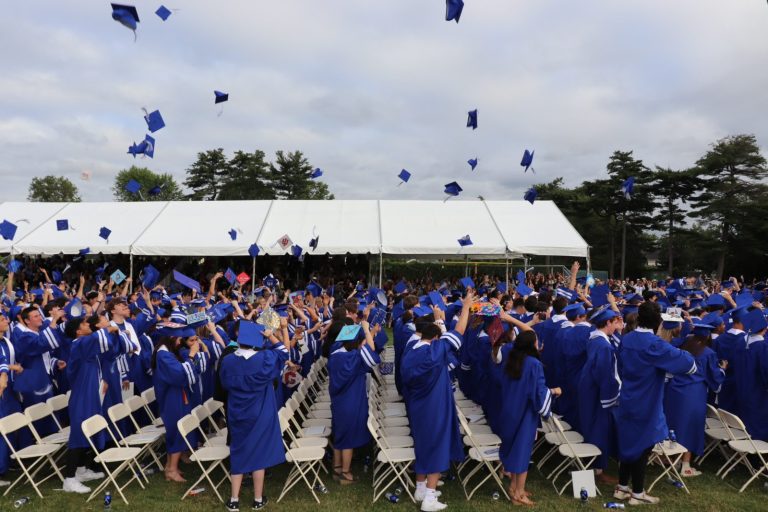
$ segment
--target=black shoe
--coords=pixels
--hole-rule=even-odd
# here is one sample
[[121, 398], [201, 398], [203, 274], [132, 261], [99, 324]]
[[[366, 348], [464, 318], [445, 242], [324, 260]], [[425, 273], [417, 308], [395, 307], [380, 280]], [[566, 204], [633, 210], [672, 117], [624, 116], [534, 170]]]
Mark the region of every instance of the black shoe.
[[239, 501], [233, 500], [230, 499], [225, 505], [228, 512], [239, 512]]
[[258, 510], [263, 508], [267, 505], [268, 501], [268, 500], [267, 496], [263, 496], [261, 501], [258, 501], [254, 500], [252, 510]]

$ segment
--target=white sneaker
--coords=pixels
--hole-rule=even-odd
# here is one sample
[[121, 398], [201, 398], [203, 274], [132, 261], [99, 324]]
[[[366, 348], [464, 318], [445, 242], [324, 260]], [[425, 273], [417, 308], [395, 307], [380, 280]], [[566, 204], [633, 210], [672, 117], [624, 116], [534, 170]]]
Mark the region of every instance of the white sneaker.
[[623, 489], [617, 485], [615, 488], [613, 496], [616, 499], [621, 501], [629, 499], [631, 496], [631, 491], [627, 489]]
[[632, 493], [631, 497], [629, 500], [629, 505], [642, 505], [657, 504], [660, 502], [660, 498], [650, 496], [644, 491], [643, 493], [639, 494]]
[[696, 468], [690, 467], [689, 468], [681, 470], [680, 473], [682, 477], [694, 477], [702, 475], [701, 471], [697, 470]]
[[[426, 496], [426, 488], [423, 490], [416, 490], [414, 494], [414, 498], [416, 502], [423, 502]], [[441, 491], [435, 491], [435, 496], [438, 497], [442, 495]]]
[[422, 512], [435, 512], [443, 510], [447, 508], [447, 504], [441, 503], [436, 498], [431, 500], [425, 500], [422, 502], [421, 509]]
[[106, 476], [101, 472], [95, 472], [88, 468], [77, 468], [75, 478], [82, 483], [94, 480], [102, 479]]
[[10, 486], [11, 482], [10, 481], [0, 480], [0, 487], [3, 487]]
[[66, 492], [83, 494], [88, 493], [92, 490], [90, 488], [84, 485], [76, 478], [72, 477], [68, 478], [65, 478], [63, 484], [63, 490]]

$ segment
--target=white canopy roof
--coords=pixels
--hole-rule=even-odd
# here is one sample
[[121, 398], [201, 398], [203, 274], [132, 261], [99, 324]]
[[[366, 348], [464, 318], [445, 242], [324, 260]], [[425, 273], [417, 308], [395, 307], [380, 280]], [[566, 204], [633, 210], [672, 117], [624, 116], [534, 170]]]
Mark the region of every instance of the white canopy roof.
[[[533, 205], [523, 201], [392, 201], [380, 200], [149, 202], [81, 203], [0, 203], [0, 216], [20, 226], [13, 241], [0, 240], [0, 252], [35, 254], [74, 254], [87, 246], [93, 253], [168, 256], [246, 256], [251, 244], [258, 243], [263, 254], [280, 255], [286, 252], [275, 242], [285, 234], [308, 254], [367, 254], [469, 256], [537, 255], [588, 256], [588, 246], [552, 201], [538, 201]], [[68, 231], [56, 231], [57, 219], [67, 219], [71, 227]], [[98, 236], [102, 225], [112, 230], [108, 243]], [[473, 245], [460, 248], [458, 238], [470, 235]], [[318, 248], [313, 252], [308, 244], [315, 235], [319, 237]], [[228, 233], [233, 229], [237, 232], [235, 241]]]

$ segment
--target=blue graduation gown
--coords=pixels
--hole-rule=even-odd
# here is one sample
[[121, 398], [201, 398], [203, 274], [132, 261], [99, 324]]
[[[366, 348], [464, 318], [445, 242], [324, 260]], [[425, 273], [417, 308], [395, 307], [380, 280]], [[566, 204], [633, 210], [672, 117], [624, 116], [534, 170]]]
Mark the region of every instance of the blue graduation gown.
[[[53, 396], [53, 388], [51, 379], [44, 356], [59, 347], [59, 340], [52, 327], [45, 327], [37, 333], [18, 323], [14, 330], [13, 344], [16, 351], [16, 360], [25, 370], [15, 378], [14, 389], [21, 395], [23, 408], [39, 403], [45, 402]], [[57, 428], [52, 418], [46, 418], [33, 424], [41, 436], [45, 436], [55, 432]]]
[[[0, 418], [22, 411], [21, 407], [15, 395], [13, 383], [13, 372], [10, 371], [9, 365], [14, 363], [14, 349], [10, 341], [6, 338], [0, 337], [0, 374], [4, 373], [8, 375], [7, 387], [0, 398]], [[10, 460], [10, 451], [7, 444], [0, 437], [0, 475], [4, 475], [9, 468]], [[15, 444], [17, 436], [15, 433], [8, 436], [16, 448], [21, 448]]]
[[497, 434], [502, 440], [499, 455], [505, 471], [517, 474], [527, 472], [540, 416], [547, 417], [550, 413], [553, 396], [546, 385], [542, 363], [538, 359], [527, 356], [524, 360], [520, 379], [513, 379], [504, 371], [514, 344], [507, 344], [501, 348], [501, 362], [495, 368], [493, 373], [501, 388], [501, 415], [503, 419], [498, 426]]
[[621, 382], [618, 372], [616, 353], [614, 346], [601, 331], [596, 330], [591, 333], [587, 346], [587, 359], [581, 374], [577, 387], [579, 414], [582, 429], [580, 433], [584, 436], [586, 442], [598, 446], [603, 454], [598, 459], [595, 467], [602, 469], [607, 467], [608, 457], [616, 454], [616, 435], [613, 415], [610, 410], [617, 406], [621, 389]]
[[[196, 367], [197, 373], [197, 378], [194, 384], [190, 386], [189, 400], [192, 409], [202, 404], [203, 388], [202, 380], [209, 366], [208, 361], [209, 359], [207, 354], [200, 350], [193, 363]], [[181, 348], [180, 353], [182, 360], [188, 359], [189, 349], [185, 348]]]
[[[180, 418], [191, 412], [192, 408], [190, 400], [191, 388], [198, 379], [199, 366], [189, 359], [180, 362], [173, 353], [162, 347], [156, 352], [156, 367], [153, 373], [153, 379], [159, 411], [166, 430], [166, 451], [170, 454], [189, 450], [178, 431], [177, 423]], [[193, 433], [187, 437], [194, 447], [197, 436]]]
[[[102, 414], [101, 393], [101, 384], [102, 374], [99, 356], [112, 350], [115, 338], [104, 329], [100, 329], [89, 335], [75, 339], [70, 347], [70, 357], [66, 370], [71, 387], [71, 394], [69, 402], [70, 433], [67, 445], [69, 449], [82, 448], [90, 448], [89, 443], [82, 431], [81, 426], [83, 421], [97, 414]], [[103, 447], [106, 439], [106, 431], [101, 431], [91, 439], [100, 451]]]
[[579, 414], [578, 385], [582, 370], [587, 360], [587, 346], [590, 334], [593, 328], [590, 324], [584, 322], [575, 325], [572, 329], [568, 329], [564, 334], [560, 346], [565, 371], [562, 375], [562, 395], [559, 400], [561, 413], [577, 432], [582, 432]]
[[442, 472], [449, 468], [451, 460], [459, 461], [464, 459], [463, 448], [448, 367], [450, 362], [449, 353], [458, 350], [462, 343], [462, 335], [455, 331], [448, 331], [438, 340], [428, 343], [420, 341], [404, 354], [401, 366], [403, 377], [403, 385], [409, 398], [407, 404], [412, 436], [414, 440], [415, 459], [414, 470], [417, 474], [426, 474]]
[[208, 360], [205, 370], [201, 372], [200, 379], [202, 383], [202, 403], [204, 403], [213, 396], [215, 386], [216, 376], [215, 368], [217, 367], [223, 348], [221, 345], [212, 338], [207, 337], [202, 340], [208, 349]]
[[[565, 368], [565, 360], [562, 351], [562, 346], [566, 337], [574, 325], [571, 321], [565, 320], [560, 322], [557, 330], [553, 332], [548, 340], [546, 349], [547, 355], [545, 359], [549, 362], [549, 370], [550, 380], [546, 380], [548, 388], [563, 387]], [[554, 405], [554, 410], [557, 412], [561, 408], [558, 400]]]
[[459, 367], [457, 374], [457, 378], [460, 389], [466, 398], [471, 400], [478, 401], [478, 395], [475, 391], [473, 367], [474, 358], [473, 353], [477, 338], [481, 330], [480, 328], [472, 328], [468, 327], [464, 335], [464, 342], [458, 353]]
[[328, 362], [329, 382], [329, 393], [331, 398], [332, 430], [334, 438], [334, 449], [349, 449], [356, 448], [366, 445], [370, 440], [370, 435], [367, 428], [368, 410], [366, 382], [366, 374], [371, 372], [372, 368], [380, 363], [380, 356], [366, 345], [362, 347], [349, 352], [343, 346], [331, 354]]
[[748, 341], [747, 348], [744, 352], [744, 359], [740, 366], [740, 370], [736, 377], [738, 391], [741, 402], [740, 415], [750, 435], [759, 440], [768, 441], [768, 343], [759, 336], [751, 336]]
[[729, 364], [725, 372], [725, 378], [720, 391], [717, 396], [717, 406], [732, 413], [740, 416], [742, 412], [739, 407], [739, 396], [736, 382], [737, 374], [741, 371], [740, 363], [746, 360], [745, 356], [746, 346], [746, 334], [742, 331], [735, 329], [731, 329], [716, 338], [713, 343], [713, 347], [719, 359], [724, 360], [728, 360]]
[[664, 394], [664, 411], [667, 421], [668, 428], [675, 431], [676, 440], [697, 456], [702, 454], [705, 446], [705, 437], [706, 409], [708, 389], [717, 392], [725, 377], [724, 371], [718, 367], [718, 359], [716, 354], [711, 348], [705, 348], [699, 356], [695, 358], [697, 369], [692, 375], [677, 375], [667, 382]]
[[415, 331], [415, 325], [411, 323], [404, 324], [401, 318], [397, 318], [394, 325], [393, 330], [394, 362], [395, 383], [398, 393], [402, 394], [402, 376], [400, 368], [404, 349], [406, 344], [410, 337]]
[[[122, 402], [122, 373], [118, 361], [124, 362], [124, 355], [132, 351], [134, 346], [127, 334], [123, 331], [116, 333], [110, 333], [106, 335], [112, 338], [109, 348], [106, 352], [100, 354], [101, 372], [101, 377], [107, 384], [107, 388], [102, 405], [102, 414], [107, 420], [111, 424], [108, 414], [108, 409], [114, 405]], [[124, 435], [128, 432], [128, 420], [121, 420], [117, 425]], [[117, 437], [117, 432], [113, 431]]]
[[629, 462], [637, 460], [642, 453], [667, 437], [668, 431], [663, 410], [663, 399], [665, 374], [693, 374], [697, 369], [693, 356], [672, 346], [647, 329], [638, 328], [624, 336], [618, 350], [618, 358], [620, 363], [622, 384], [620, 405], [612, 410], [618, 434], [619, 450], [619, 460]]
[[228, 391], [227, 410], [227, 421], [230, 437], [230, 462], [232, 474], [244, 474], [274, 466], [285, 461], [285, 454], [277, 412], [278, 408], [272, 381], [279, 376], [288, 357], [288, 351], [281, 342], [269, 348], [257, 351], [246, 349], [239, 349], [230, 356], [221, 359], [220, 376], [222, 386]]

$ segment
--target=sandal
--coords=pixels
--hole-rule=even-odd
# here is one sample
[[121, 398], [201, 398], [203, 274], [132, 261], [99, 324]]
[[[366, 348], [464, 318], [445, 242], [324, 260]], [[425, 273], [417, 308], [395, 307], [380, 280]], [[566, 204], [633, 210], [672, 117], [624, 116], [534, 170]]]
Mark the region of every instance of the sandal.
[[342, 485], [350, 485], [355, 483], [359, 480], [352, 473], [347, 471], [348, 472], [342, 472], [340, 475], [339, 483]]
[[338, 481], [341, 479], [342, 471], [341, 472], [342, 466], [334, 466], [333, 471], [333, 477], [332, 475], [333, 480]]
[[526, 506], [531, 507], [535, 505], [535, 502], [531, 501], [527, 496], [523, 495], [523, 498], [513, 497], [511, 499], [514, 505], [521, 506]]
[[682, 477], [694, 477], [702, 475], [701, 471], [697, 470], [696, 468], [690, 467], [689, 468], [682, 470], [680, 473]]

